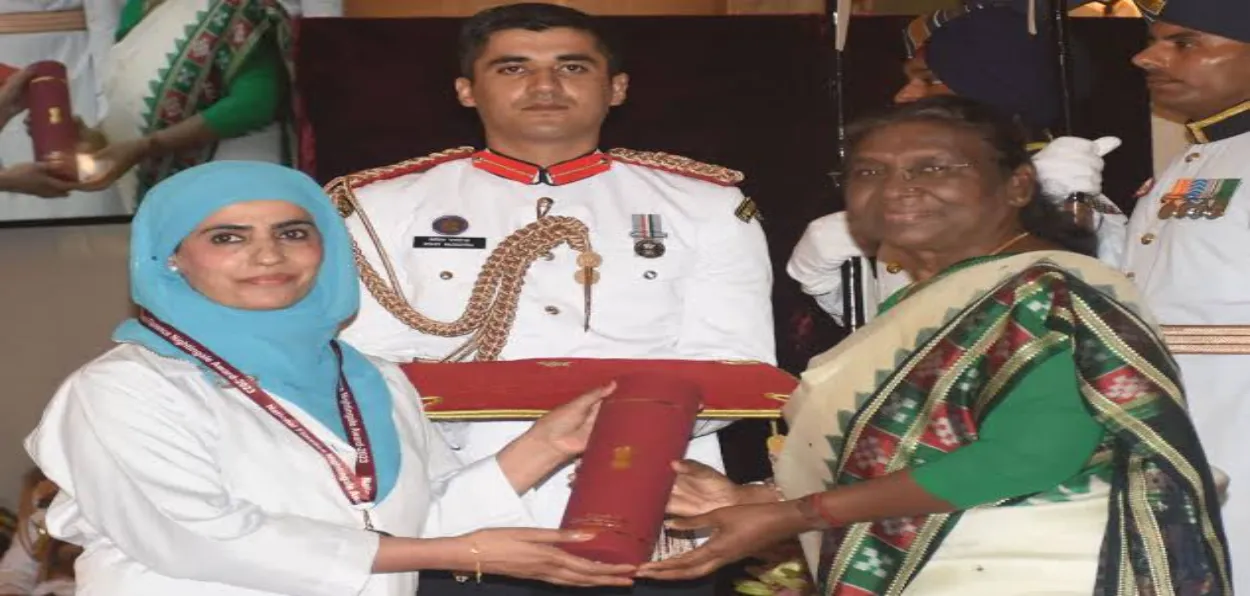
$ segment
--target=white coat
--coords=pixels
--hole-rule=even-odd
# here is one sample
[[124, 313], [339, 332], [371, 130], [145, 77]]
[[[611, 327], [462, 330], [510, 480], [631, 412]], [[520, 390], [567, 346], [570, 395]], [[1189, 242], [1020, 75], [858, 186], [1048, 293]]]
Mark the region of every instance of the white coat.
[[[378, 546], [378, 535], [363, 529], [363, 514], [349, 503], [321, 455], [237, 390], [214, 383], [192, 362], [161, 357], [136, 345], [120, 345], [76, 372], [61, 386], [26, 445], [32, 458], [61, 491], [46, 515], [51, 535], [85, 548], [75, 567], [81, 596], [258, 596], [262, 595], [323, 596], [413, 596], [418, 581], [416, 573], [373, 575], [369, 572]], [[377, 361], [391, 392], [402, 452], [399, 476], [393, 489], [370, 513], [376, 527], [399, 537], [455, 536], [486, 526], [533, 525], [493, 456], [462, 467], [422, 414], [417, 393], [393, 365]], [[299, 408], [275, 395], [276, 400], [351, 466], [357, 457], [352, 447]]]

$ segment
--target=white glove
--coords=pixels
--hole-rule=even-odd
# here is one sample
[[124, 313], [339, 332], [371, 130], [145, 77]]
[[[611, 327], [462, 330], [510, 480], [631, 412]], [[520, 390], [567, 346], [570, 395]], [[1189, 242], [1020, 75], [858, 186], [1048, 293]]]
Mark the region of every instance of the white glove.
[[1049, 143], [1032, 158], [1044, 194], [1052, 201], [1060, 201], [1077, 192], [1093, 196], [1101, 195], [1102, 173], [1104, 166], [1103, 157], [1122, 144], [1118, 137], [1103, 137], [1093, 141], [1077, 137], [1061, 137]]
[[810, 223], [793, 251], [786, 268], [788, 274], [801, 284], [803, 291], [810, 295], [817, 296], [833, 292], [841, 286], [840, 266], [851, 258], [862, 256], [862, 252], [852, 237], [848, 226], [845, 212], [838, 212], [816, 219]]

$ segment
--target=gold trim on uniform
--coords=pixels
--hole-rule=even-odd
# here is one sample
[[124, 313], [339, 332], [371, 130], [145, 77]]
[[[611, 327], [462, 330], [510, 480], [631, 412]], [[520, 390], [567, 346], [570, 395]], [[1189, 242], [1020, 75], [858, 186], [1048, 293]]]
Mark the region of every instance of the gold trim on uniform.
[[1186, 126], [1194, 140], [1199, 143], [1206, 143], [1210, 142], [1209, 138], [1204, 129], [1241, 114], [1250, 111], [1250, 99], [1240, 104], [1210, 117], [1201, 120], [1186, 124]]
[[743, 201], [738, 206], [734, 212], [736, 217], [745, 223], [749, 223], [754, 219], [763, 219], [760, 215], [758, 207], [754, 201], [748, 197], [744, 197]]
[[706, 180], [724, 185], [736, 185], [742, 182], [745, 177], [743, 173], [726, 167], [702, 162], [683, 156], [661, 152], [635, 150], [620, 148], [608, 150], [609, 155], [623, 162], [638, 165], [655, 168]]
[[346, 218], [354, 212], [353, 204], [337, 190], [344, 186], [349, 189], [356, 189], [371, 183], [411, 173], [421, 172], [447, 161], [467, 157], [476, 151], [473, 147], [463, 146], [435, 152], [425, 156], [413, 158], [392, 164], [368, 169], [335, 178], [324, 187], [339, 212], [340, 216]]
[[81, 9], [54, 11], [19, 12], [0, 14], [0, 35], [7, 34], [21, 34], [82, 31], [87, 30], [87, 20], [85, 10]]
[[1200, 325], [1164, 325], [1162, 329], [1168, 348], [1175, 354], [1219, 354], [1250, 355], [1250, 325], [1230, 326]]

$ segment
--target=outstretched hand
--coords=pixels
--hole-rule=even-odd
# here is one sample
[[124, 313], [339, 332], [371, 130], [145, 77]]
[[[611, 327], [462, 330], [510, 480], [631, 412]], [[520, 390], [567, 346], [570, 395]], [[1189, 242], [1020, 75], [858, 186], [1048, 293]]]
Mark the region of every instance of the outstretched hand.
[[31, 195], [46, 198], [60, 198], [66, 196], [77, 187], [72, 183], [58, 178], [55, 174], [56, 167], [51, 164], [36, 162], [29, 162], [14, 165], [0, 170], [0, 190], [5, 191]]
[[585, 541], [593, 538], [593, 534], [578, 531], [516, 528], [512, 529], [490, 529], [482, 530], [454, 539], [467, 555], [458, 566], [460, 571], [475, 571], [478, 564], [483, 573], [538, 580], [559, 585], [584, 587], [605, 586], [629, 586], [634, 582], [630, 576], [637, 570], [633, 565], [609, 564], [596, 562], [572, 555], [558, 546], [562, 543]]
[[527, 434], [545, 443], [567, 458], [571, 458], [580, 455], [586, 448], [590, 433], [596, 420], [602, 401], [616, 389], [615, 381], [604, 386], [589, 391], [571, 401], [552, 410], [537, 421]]
[[671, 515], [685, 517], [698, 516], [720, 508], [740, 504], [739, 486], [723, 474], [711, 467], [693, 460], [685, 460], [671, 463], [677, 474], [666, 510]]
[[810, 529], [810, 523], [793, 500], [763, 504], [742, 505], [723, 508], [698, 516], [670, 521], [667, 527], [677, 530], [712, 530], [711, 537], [705, 544], [696, 549], [669, 559], [644, 564], [639, 570], [638, 577], [662, 580], [686, 580], [705, 576], [726, 565], [742, 559]]

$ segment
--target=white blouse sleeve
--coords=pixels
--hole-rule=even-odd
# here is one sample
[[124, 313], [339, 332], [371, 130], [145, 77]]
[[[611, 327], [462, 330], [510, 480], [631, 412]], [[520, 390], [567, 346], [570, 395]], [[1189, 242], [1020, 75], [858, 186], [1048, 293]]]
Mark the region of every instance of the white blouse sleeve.
[[220, 476], [209, 436], [213, 423], [189, 406], [190, 395], [152, 368], [131, 360], [104, 358], [75, 373], [60, 389], [25, 445], [35, 462], [63, 490], [48, 513], [48, 528], [54, 536], [80, 544], [96, 537], [106, 539], [135, 561], [162, 575], [293, 595], [334, 596], [359, 593], [369, 579], [378, 544], [377, 534], [303, 517], [270, 513], [229, 493]]
[[488, 527], [532, 527], [536, 525], [521, 498], [514, 490], [494, 455], [465, 465], [450, 448], [439, 431], [422, 410], [420, 396], [396, 365], [374, 358], [375, 362], [384, 373], [402, 415], [415, 429], [417, 436], [421, 437], [431, 493], [430, 504], [422, 535], [429, 538], [459, 535]]

